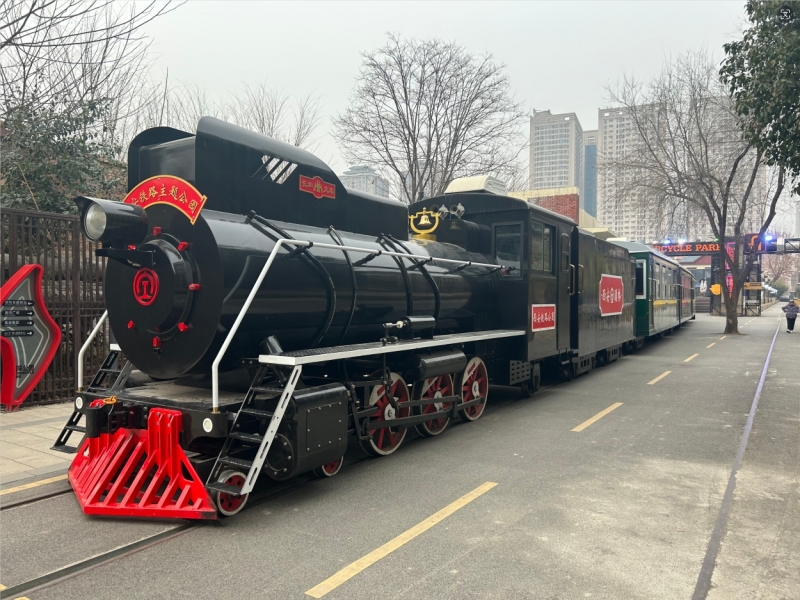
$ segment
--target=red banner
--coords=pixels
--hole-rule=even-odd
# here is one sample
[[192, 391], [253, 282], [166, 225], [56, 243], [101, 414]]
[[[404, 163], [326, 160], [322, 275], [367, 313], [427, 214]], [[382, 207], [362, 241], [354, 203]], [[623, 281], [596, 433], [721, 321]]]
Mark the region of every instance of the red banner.
[[143, 209], [156, 204], [167, 204], [174, 207], [187, 216], [192, 224], [194, 224], [202, 209], [207, 198], [188, 182], [173, 176], [162, 175], [150, 178], [140, 183], [130, 191], [124, 200], [124, 203], [135, 204]]
[[335, 199], [336, 188], [334, 184], [325, 182], [318, 176], [311, 178], [301, 175], [299, 178], [299, 190], [305, 192], [312, 194], [317, 199], [325, 198]]
[[622, 314], [624, 302], [624, 285], [621, 277], [612, 275], [602, 274], [599, 285], [599, 303], [601, 316], [603, 317]]
[[531, 305], [531, 330], [534, 332], [539, 331], [552, 330], [556, 328], [556, 306], [553, 304], [543, 304], [537, 305]]

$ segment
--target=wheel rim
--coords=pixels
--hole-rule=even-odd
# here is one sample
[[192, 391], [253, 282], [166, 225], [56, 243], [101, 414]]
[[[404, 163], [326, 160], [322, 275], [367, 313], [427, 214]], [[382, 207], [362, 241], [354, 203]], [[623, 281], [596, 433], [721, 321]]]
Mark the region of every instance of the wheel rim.
[[[249, 494], [245, 494], [238, 496], [218, 491], [216, 501], [218, 510], [225, 516], [231, 516], [239, 512], [243, 507], [247, 500]], [[218, 479], [219, 482], [231, 485], [243, 486], [245, 482], [245, 475], [236, 471], [224, 471]]]
[[464, 417], [470, 420], [476, 420], [483, 414], [488, 396], [488, 373], [484, 362], [478, 357], [473, 357], [468, 363], [463, 374], [462, 379], [461, 394], [462, 402], [468, 402], [478, 397], [484, 397], [484, 402], [466, 408], [461, 411]]
[[343, 463], [343, 457], [340, 458], [319, 468], [322, 474], [329, 477], [337, 474], [341, 468]]
[[[420, 399], [438, 398], [446, 396], [454, 396], [454, 391], [453, 378], [449, 375], [441, 375], [443, 376], [429, 378], [421, 383]], [[428, 435], [432, 436], [440, 434], [447, 426], [450, 420], [449, 416], [436, 418], [422, 423], [418, 426], [418, 431], [424, 435]], [[431, 404], [420, 406], [421, 414], [428, 414], [451, 408], [453, 402], [438, 402]]]
[[[373, 430], [369, 442], [370, 448], [379, 455], [388, 455], [395, 451], [403, 441], [407, 433], [407, 429], [398, 429], [389, 427]], [[371, 417], [370, 422], [382, 422], [410, 416], [410, 407], [402, 408], [395, 410], [392, 406], [386, 394], [384, 384], [374, 387], [370, 397], [370, 406], [377, 406], [379, 409], [377, 413]], [[400, 402], [407, 402], [409, 398], [407, 384], [401, 376], [395, 373], [390, 373], [390, 393]]]

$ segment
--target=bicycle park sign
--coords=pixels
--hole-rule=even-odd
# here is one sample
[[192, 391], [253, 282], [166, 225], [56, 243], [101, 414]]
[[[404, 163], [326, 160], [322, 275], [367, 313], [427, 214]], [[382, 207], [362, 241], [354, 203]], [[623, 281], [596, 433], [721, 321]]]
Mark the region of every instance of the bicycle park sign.
[[[800, 238], [775, 238], [768, 236], [762, 239], [757, 232], [744, 235], [743, 253], [769, 254], [800, 253]], [[658, 244], [650, 245], [653, 249], [667, 256], [681, 256], [714, 255], [719, 254], [721, 249], [719, 241], [698, 241], [696, 242], [685, 242]], [[730, 241], [725, 244], [729, 255], [733, 255], [734, 242]]]

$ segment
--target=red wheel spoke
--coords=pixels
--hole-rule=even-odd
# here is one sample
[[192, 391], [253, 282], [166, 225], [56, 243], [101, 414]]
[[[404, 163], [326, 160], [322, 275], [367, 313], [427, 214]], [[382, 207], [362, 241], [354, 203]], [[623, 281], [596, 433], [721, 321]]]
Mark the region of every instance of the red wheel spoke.
[[386, 429], [387, 428], [382, 428], [379, 430], [378, 439], [375, 445], [380, 449], [384, 448], [383, 447], [383, 441]]

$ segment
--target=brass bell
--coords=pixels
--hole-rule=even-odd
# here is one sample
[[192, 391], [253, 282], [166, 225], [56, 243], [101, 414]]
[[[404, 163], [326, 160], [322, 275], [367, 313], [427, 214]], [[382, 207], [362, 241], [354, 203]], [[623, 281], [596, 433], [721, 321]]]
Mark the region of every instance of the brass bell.
[[430, 226], [431, 222], [428, 215], [427, 214], [423, 214], [420, 219], [419, 221], [419, 225], [422, 226]]

